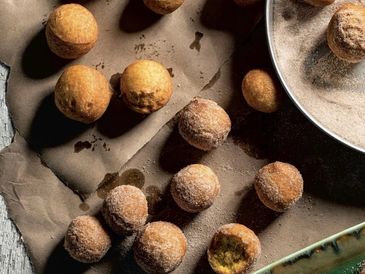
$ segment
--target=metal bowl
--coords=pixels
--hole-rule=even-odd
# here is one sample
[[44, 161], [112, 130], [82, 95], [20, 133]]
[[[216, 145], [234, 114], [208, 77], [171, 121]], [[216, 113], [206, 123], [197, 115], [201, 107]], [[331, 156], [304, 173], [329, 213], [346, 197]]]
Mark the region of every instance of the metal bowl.
[[[279, 0], [266, 0], [266, 29], [267, 37], [271, 59], [279, 79], [285, 90], [291, 99], [303, 114], [307, 117], [319, 128], [330, 136], [334, 138], [347, 146], [363, 153], [365, 153], [365, 147], [360, 146], [349, 140], [342, 137], [329, 128], [327, 125], [319, 120], [318, 117], [314, 117], [308, 110], [307, 106], [300, 101], [296, 95], [296, 90], [293, 89], [288, 83], [285, 76], [288, 76], [289, 71], [285, 71], [280, 67], [277, 53], [279, 49], [277, 49], [273, 38], [274, 32], [274, 8], [275, 4]], [[332, 7], [333, 10], [336, 7]]]

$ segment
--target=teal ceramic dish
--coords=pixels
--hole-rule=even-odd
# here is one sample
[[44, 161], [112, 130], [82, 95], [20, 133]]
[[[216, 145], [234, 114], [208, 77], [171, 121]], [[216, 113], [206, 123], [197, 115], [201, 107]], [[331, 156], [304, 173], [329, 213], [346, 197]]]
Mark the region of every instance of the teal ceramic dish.
[[365, 222], [341, 232], [305, 248], [263, 268], [252, 274], [359, 274], [361, 271], [362, 264], [365, 259]]

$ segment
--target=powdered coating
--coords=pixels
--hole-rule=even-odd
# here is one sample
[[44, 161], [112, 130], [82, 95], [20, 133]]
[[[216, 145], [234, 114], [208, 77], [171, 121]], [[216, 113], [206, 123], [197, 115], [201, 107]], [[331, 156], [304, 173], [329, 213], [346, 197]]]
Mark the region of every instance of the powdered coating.
[[159, 14], [163, 15], [171, 13], [180, 7], [184, 2], [184, 0], [144, 0], [144, 4], [150, 9], [156, 13]]
[[46, 36], [49, 47], [55, 54], [62, 58], [69, 59], [75, 59], [88, 52], [96, 43], [98, 36], [98, 26], [95, 18], [90, 11], [78, 4], [66, 4], [60, 6], [51, 13], [46, 28]]
[[111, 245], [111, 239], [109, 235], [97, 218], [90, 216], [79, 216], [72, 220], [68, 228], [65, 237], [64, 244], [65, 250], [69, 253], [71, 257], [78, 261], [85, 263], [92, 263], [97, 262], [106, 254], [109, 249]]
[[220, 189], [220, 184], [217, 176], [209, 167], [199, 164], [195, 164], [185, 167], [172, 177], [171, 189], [171, 193], [175, 201], [179, 207], [188, 212], [199, 212], [211, 206], [219, 193]]
[[[207, 252], [209, 262], [214, 271], [219, 274], [234, 274], [243, 273], [250, 269], [250, 268], [258, 259], [261, 253], [261, 244], [254, 232], [245, 226], [237, 223], [229, 223], [231, 224], [226, 224], [220, 227], [214, 235]], [[229, 253], [234, 251], [230, 249], [237, 249], [238, 245], [240, 250], [239, 258], [235, 258], [236, 267], [232, 270], [232, 265], [226, 260]], [[234, 241], [235, 245], [222, 246], [229, 241]]]
[[227, 113], [215, 102], [211, 100], [200, 98], [195, 98], [183, 109], [180, 115], [178, 127], [180, 135], [191, 145], [202, 150], [208, 151], [218, 147], [225, 141], [231, 129], [231, 121]]
[[277, 212], [282, 212], [287, 210], [301, 198], [303, 191], [303, 180], [299, 171], [292, 165], [280, 162], [275, 162], [267, 165], [260, 169], [255, 178], [255, 183], [254, 183], [256, 191], [261, 201], [268, 207]]
[[359, 62], [365, 58], [365, 7], [362, 5], [349, 3], [351, 4], [345, 4], [340, 7], [333, 16], [329, 24], [327, 34], [327, 40], [329, 46], [336, 56], [348, 62], [355, 63]]
[[146, 197], [141, 190], [136, 187], [128, 185], [123, 185], [117, 187], [110, 191], [103, 204], [102, 213], [105, 220], [114, 232], [121, 235], [128, 235], [141, 229], [147, 220], [148, 214], [148, 209]]
[[365, 99], [364, 85], [365, 81], [365, 62], [354, 64], [342, 61], [333, 54], [327, 44], [326, 31], [331, 18], [338, 8], [345, 3], [365, 3], [364, 0], [359, 1], [351, 0], [337, 0], [332, 4], [319, 9], [293, 0], [279, 0], [273, 2], [273, 30], [272, 35], [274, 52], [278, 67], [291, 94], [298, 104], [316, 120], [318, 124], [347, 142], [365, 151]]
[[187, 243], [186, 239], [182, 231], [174, 224], [166, 222], [159, 221], [147, 224], [142, 232], [139, 234], [134, 246], [134, 252], [135, 260], [142, 269], [148, 273], [169, 273], [179, 266], [185, 256]]

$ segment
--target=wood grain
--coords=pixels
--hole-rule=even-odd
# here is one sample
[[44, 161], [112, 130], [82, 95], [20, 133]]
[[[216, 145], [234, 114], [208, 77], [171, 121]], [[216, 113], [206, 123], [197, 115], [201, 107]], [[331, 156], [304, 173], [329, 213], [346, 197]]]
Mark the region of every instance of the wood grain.
[[[33, 273], [30, 261], [27, 255], [20, 235], [15, 226], [9, 218], [7, 212], [3, 197], [0, 194], [0, 274], [31, 274]], [[9, 72], [8, 68], [1, 64], [0, 65], [0, 149], [2, 149], [11, 143], [12, 138], [14, 134], [7, 108], [5, 102], [6, 80]]]

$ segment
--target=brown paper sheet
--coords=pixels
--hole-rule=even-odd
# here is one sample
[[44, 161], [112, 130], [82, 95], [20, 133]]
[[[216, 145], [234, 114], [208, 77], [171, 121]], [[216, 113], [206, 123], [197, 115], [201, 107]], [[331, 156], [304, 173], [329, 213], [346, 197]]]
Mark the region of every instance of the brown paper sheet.
[[[201, 90], [212, 85], [220, 67], [233, 53], [237, 37], [245, 38], [262, 16], [262, 10], [251, 9], [244, 11], [224, 0], [188, 1], [173, 14], [161, 17], [154, 14], [145, 8], [141, 0], [120, 1], [112, 0], [78, 1], [92, 11], [99, 23], [100, 35], [95, 48], [85, 56], [72, 62], [59, 59], [50, 52], [45, 41], [44, 26], [50, 12], [55, 6], [69, 1], [30, 0], [24, 1], [9, 0], [0, 2], [0, 33], [6, 33], [5, 43], [0, 45], [0, 59], [11, 66], [7, 100], [12, 119], [17, 130], [41, 156], [43, 162], [55, 172], [69, 187], [83, 196], [93, 193], [104, 178], [105, 174], [118, 171], [128, 160], [152, 138], [165, 123], [169, 120]], [[129, 63], [142, 58], [153, 59], [159, 61], [172, 70], [174, 85], [174, 94], [168, 105], [159, 111], [148, 116], [141, 116], [129, 110], [118, 100], [114, 98], [104, 117], [93, 126], [85, 126], [65, 118], [54, 106], [52, 93], [56, 82], [63, 69], [69, 65], [79, 63], [93, 66], [104, 73], [114, 86], [118, 81], [118, 76]], [[81, 141], [90, 146], [88, 150], [77, 145]], [[195, 33], [200, 32], [203, 38]]]
[[[221, 147], [209, 153], [202, 152], [191, 147], [177, 134], [174, 119], [166, 125], [116, 174], [112, 175], [109, 186], [129, 182], [124, 175], [139, 171], [138, 181], [131, 182], [140, 186], [147, 196], [150, 204], [150, 220], [165, 220], [173, 222], [182, 228], [188, 240], [188, 250], [182, 265], [173, 273], [212, 273], [206, 259], [206, 249], [214, 232], [220, 225], [230, 222], [239, 222], [253, 229], [258, 235], [262, 244], [262, 256], [253, 269], [259, 268], [279, 258], [364, 220], [365, 214], [364, 202], [365, 188], [365, 157], [341, 145], [322, 133], [303, 117], [287, 99], [279, 113], [269, 115], [256, 112], [247, 107], [240, 92], [241, 76], [250, 69], [269, 65], [269, 61], [265, 41], [264, 28], [262, 25], [246, 43], [236, 47], [235, 54], [220, 68], [220, 76], [213, 88], [200, 92], [201, 97], [214, 99], [228, 111], [233, 121], [233, 129], [226, 143]], [[89, 266], [77, 263], [69, 258], [62, 247], [63, 235], [70, 220], [76, 215], [97, 213], [105, 193], [98, 191], [84, 201], [58, 180], [50, 170], [43, 166], [35, 154], [21, 137], [17, 136], [14, 143], [0, 154], [0, 191], [4, 194], [11, 218], [15, 221], [25, 240], [37, 273], [142, 273], [134, 262], [131, 248], [133, 237], [115, 239], [114, 247], [101, 263]], [[303, 174], [305, 182], [305, 195], [292, 209], [282, 214], [273, 213], [261, 204], [252, 188], [253, 179], [259, 167], [272, 160], [287, 161], [297, 166]], [[221, 193], [211, 208], [199, 214], [188, 214], [178, 209], [171, 199], [168, 189], [171, 176], [181, 168], [190, 163], [204, 163], [214, 169], [222, 183]]]

